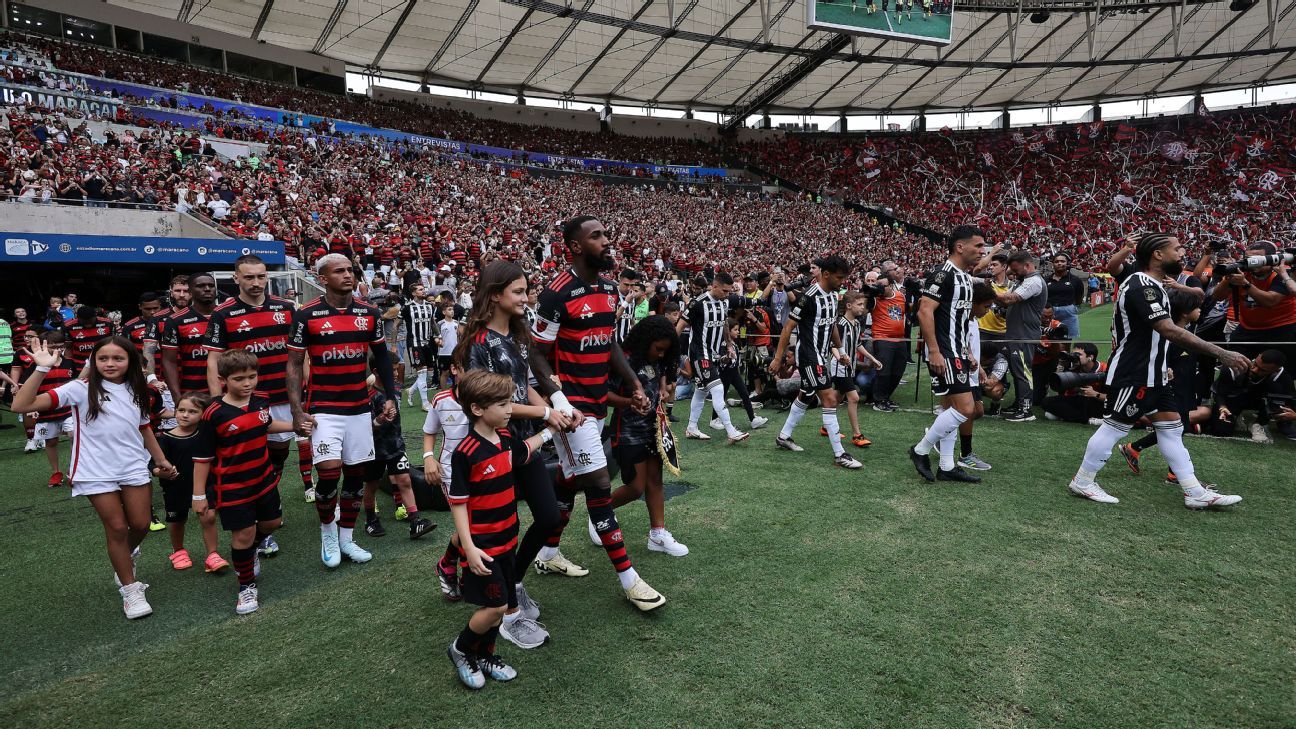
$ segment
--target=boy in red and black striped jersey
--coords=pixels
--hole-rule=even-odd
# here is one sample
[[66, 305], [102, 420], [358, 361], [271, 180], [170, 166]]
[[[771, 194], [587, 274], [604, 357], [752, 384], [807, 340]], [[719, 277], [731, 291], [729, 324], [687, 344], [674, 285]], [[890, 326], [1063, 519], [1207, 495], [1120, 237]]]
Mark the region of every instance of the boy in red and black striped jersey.
[[162, 326], [161, 343], [165, 381], [173, 397], [188, 391], [204, 391], [209, 389], [207, 377], [208, 359], [204, 342], [214, 306], [216, 291], [215, 278], [209, 273], [198, 273], [190, 277], [191, 306], [173, 313]]
[[[239, 295], [219, 305], [214, 310], [204, 338], [204, 346], [207, 351], [207, 385], [213, 398], [221, 393], [217, 369], [218, 358], [227, 350], [241, 349], [255, 355], [258, 361], [258, 389], [269, 399], [271, 416], [276, 420], [291, 422], [292, 416], [287, 397], [286, 377], [288, 356], [287, 341], [295, 305], [290, 301], [267, 295], [268, 272], [263, 260], [254, 255], [245, 255], [235, 261], [234, 277], [239, 289]], [[278, 480], [283, 471], [294, 435], [290, 432], [272, 434], [269, 438], [271, 464]], [[271, 557], [278, 552], [278, 544], [271, 538], [257, 545], [259, 553]]]
[[77, 373], [84, 367], [95, 344], [101, 339], [113, 334], [113, 324], [107, 319], [98, 315], [94, 307], [83, 305], [77, 309], [77, 316], [64, 322], [63, 329], [67, 338], [65, 348], [65, 358]]
[[[201, 517], [208, 508], [216, 508], [223, 528], [231, 533], [231, 555], [238, 579], [239, 589], [236, 612], [245, 615], [258, 609], [258, 595], [255, 581], [259, 568], [255, 544], [282, 525], [282, 511], [277, 487], [278, 479], [270, 463], [267, 441], [268, 434], [293, 431], [291, 422], [272, 420], [269, 401], [263, 393], [257, 392], [257, 357], [246, 350], [232, 350], [222, 354], [218, 362], [218, 375], [226, 394], [212, 402], [203, 414], [199, 427], [199, 440], [194, 449], [193, 508]], [[209, 484], [209, 476], [214, 473], [216, 478]]]
[[484, 674], [499, 682], [515, 679], [517, 672], [494, 653], [502, 618], [508, 609], [516, 606], [516, 566], [514, 562], [518, 541], [518, 525], [514, 468], [527, 462], [534, 451], [553, 438], [548, 428], [525, 440], [514, 437], [508, 429], [515, 384], [509, 375], [473, 370], [465, 373], [456, 386], [457, 396], [473, 427], [451, 455], [451, 480], [447, 496], [468, 568], [463, 575], [462, 598], [480, 607], [447, 651], [463, 684], [476, 690], [485, 685]]
[[[353, 532], [363, 498], [365, 466], [375, 455], [367, 380], [370, 356], [388, 399], [383, 414], [394, 413], [399, 398], [390, 355], [385, 345], [378, 309], [353, 299], [355, 273], [348, 258], [330, 253], [315, 264], [326, 294], [295, 311], [288, 341], [287, 393], [298, 434], [306, 434], [304, 426], [310, 424], [314, 463], [319, 474], [315, 501], [321, 526], [321, 559], [328, 568], [338, 567], [343, 556], [362, 564], [373, 556], [354, 542]], [[306, 355], [310, 356], [310, 377], [302, 403], [302, 380]], [[343, 481], [340, 498], [341, 515], [335, 522], [334, 511], [339, 502], [338, 482]]]

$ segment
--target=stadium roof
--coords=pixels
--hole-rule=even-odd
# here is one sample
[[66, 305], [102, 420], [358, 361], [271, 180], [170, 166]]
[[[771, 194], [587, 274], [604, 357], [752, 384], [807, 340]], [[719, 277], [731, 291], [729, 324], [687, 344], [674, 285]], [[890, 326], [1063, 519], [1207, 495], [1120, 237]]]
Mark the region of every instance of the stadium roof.
[[[1077, 103], [1259, 85], [1296, 77], [1296, 1], [1262, 0], [1244, 12], [1231, 11], [1228, 1], [974, 0], [956, 3], [952, 43], [945, 48], [806, 30], [803, 0], [372, 0], [108, 0], [116, 4], [295, 49], [311, 51], [398, 78], [490, 91], [746, 113], [765, 108], [775, 112], [900, 111]], [[1032, 11], [1051, 10], [1045, 22], [1032, 22]]]

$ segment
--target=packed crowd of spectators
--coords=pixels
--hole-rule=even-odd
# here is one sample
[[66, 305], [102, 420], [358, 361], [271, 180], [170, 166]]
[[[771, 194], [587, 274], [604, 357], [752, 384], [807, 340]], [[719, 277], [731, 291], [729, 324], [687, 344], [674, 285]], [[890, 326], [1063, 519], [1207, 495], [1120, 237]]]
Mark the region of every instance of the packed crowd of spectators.
[[955, 223], [974, 222], [993, 232], [995, 239], [1045, 252], [1068, 250], [1080, 265], [1099, 268], [1117, 239], [1132, 231], [1160, 229], [1181, 232], [1191, 250], [1203, 251], [1211, 241], [1225, 241], [1234, 246], [1289, 237], [1296, 223], [1296, 189], [1292, 108], [1280, 108], [1171, 118], [1137, 125], [1115, 122], [1058, 126], [1045, 129], [966, 133], [939, 132], [867, 137], [790, 136], [775, 142], [745, 144], [741, 151], [770, 174], [795, 183], [818, 194], [892, 210], [897, 218], [944, 233]]
[[[57, 69], [335, 119], [469, 143], [560, 155], [660, 164], [718, 166], [722, 158], [704, 142], [661, 137], [633, 137], [609, 133], [591, 133], [483, 119], [461, 111], [395, 101], [375, 101], [363, 95], [349, 94], [342, 96], [309, 89], [256, 80], [115, 50], [35, 36], [23, 36], [21, 41], [34, 59], [43, 55]], [[193, 108], [218, 118], [223, 114], [211, 106], [185, 107], [181, 100], [171, 99], [173, 108]]]

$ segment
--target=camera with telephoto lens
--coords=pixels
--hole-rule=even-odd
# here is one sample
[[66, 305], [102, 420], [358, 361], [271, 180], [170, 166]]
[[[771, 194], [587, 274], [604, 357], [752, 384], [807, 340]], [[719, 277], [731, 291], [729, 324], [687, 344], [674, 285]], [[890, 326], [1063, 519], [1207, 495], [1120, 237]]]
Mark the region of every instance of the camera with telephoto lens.
[[1265, 267], [1276, 266], [1286, 263], [1290, 265], [1296, 262], [1296, 248], [1288, 248], [1284, 252], [1269, 255], [1249, 256], [1239, 262], [1230, 264], [1220, 267], [1219, 272], [1223, 275], [1230, 275]]
[[1216, 254], [1227, 251], [1233, 248], [1235, 244], [1230, 241], [1222, 239], [1214, 240], [1209, 243], [1210, 250]]
[[1090, 373], [1071, 371], [1061, 371], [1054, 374], [1051, 379], [1050, 384], [1057, 392], [1062, 393], [1088, 386], [1092, 386], [1103, 382], [1106, 377], [1106, 373], [1097, 371]]

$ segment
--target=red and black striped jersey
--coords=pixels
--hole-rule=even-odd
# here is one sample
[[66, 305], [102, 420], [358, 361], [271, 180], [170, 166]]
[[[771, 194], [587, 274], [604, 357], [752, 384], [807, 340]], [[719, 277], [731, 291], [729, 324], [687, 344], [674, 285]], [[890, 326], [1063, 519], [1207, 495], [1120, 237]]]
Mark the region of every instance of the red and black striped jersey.
[[171, 314], [162, 326], [161, 345], [163, 349], [177, 349], [177, 360], [181, 393], [172, 394], [177, 400], [182, 392], [194, 391], [208, 391], [207, 372], [207, 351], [204, 342], [211, 316], [203, 315], [190, 307]]
[[513, 464], [525, 464], [532, 454], [526, 440], [513, 437], [507, 429], [497, 430], [498, 444], [492, 443], [471, 428], [451, 456], [451, 479], [447, 499], [450, 505], [467, 505], [472, 543], [491, 557], [507, 552], [517, 547], [518, 525]]
[[554, 343], [553, 363], [554, 373], [559, 377], [563, 392], [570, 402], [584, 413], [600, 419], [605, 417], [611, 349], [613, 343], [618, 296], [614, 282], [601, 276], [592, 285], [582, 281], [571, 269], [555, 278], [539, 296], [532, 332], [538, 341]]
[[[47, 393], [72, 380], [80, 371], [80, 367], [74, 368], [66, 354], [50, 371], [46, 373], [38, 389], [38, 395]], [[57, 409], [39, 413], [37, 417], [37, 422], [57, 422], [71, 416], [71, 407], [63, 407]], [[23, 355], [22, 360], [21, 381], [26, 382], [34, 373], [36, 365], [30, 358]]]
[[335, 309], [321, 297], [295, 311], [287, 345], [289, 350], [304, 350], [309, 355], [310, 369], [304, 408], [309, 413], [349, 415], [369, 413], [368, 390], [366, 382], [371, 348], [384, 346], [379, 310], [353, 299], [345, 308]]
[[66, 358], [79, 370], [88, 360], [91, 352], [98, 341], [103, 338], [112, 335], [114, 331], [112, 323], [108, 319], [98, 316], [93, 322], [86, 324], [75, 318], [69, 319], [64, 322], [63, 328], [67, 338], [65, 346]]
[[151, 319], [146, 318], [142, 316], [138, 316], [122, 324], [122, 334], [131, 341], [142, 358], [144, 353], [144, 342], [149, 329], [152, 325]]
[[178, 310], [167, 307], [160, 310], [153, 318], [149, 320], [143, 336], [143, 342], [151, 342], [158, 345], [154, 355], [154, 372], [161, 378], [163, 371], [161, 357], [161, 338], [166, 326], [167, 319]]
[[208, 483], [209, 492], [214, 490], [217, 497], [215, 507], [220, 508], [245, 503], [256, 499], [277, 485], [269, 457], [267, 435], [271, 420], [270, 403], [263, 393], [255, 392], [246, 407], [240, 407], [227, 403], [223, 398], [215, 399], [204, 412], [200, 421], [193, 460], [197, 462], [212, 462], [212, 479]]
[[262, 306], [253, 306], [236, 297], [226, 301], [213, 312], [204, 343], [209, 351], [221, 352], [230, 349], [244, 349], [256, 355], [259, 363], [257, 389], [265, 393], [272, 404], [284, 404], [288, 403], [286, 382], [287, 360], [287, 342], [295, 307], [291, 301], [268, 296]]

